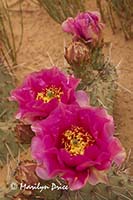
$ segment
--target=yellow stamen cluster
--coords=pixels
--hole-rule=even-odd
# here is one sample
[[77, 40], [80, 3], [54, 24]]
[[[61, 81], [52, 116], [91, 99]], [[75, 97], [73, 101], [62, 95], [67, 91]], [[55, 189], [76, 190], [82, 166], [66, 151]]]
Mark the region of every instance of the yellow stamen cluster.
[[59, 88], [54, 86], [54, 85], [51, 86], [44, 89], [40, 92], [39, 91], [36, 97], [36, 100], [43, 100], [45, 104], [46, 103], [47, 103], [54, 98], [57, 98], [59, 102], [61, 100], [61, 96], [63, 93], [63, 92], [59, 86]]
[[76, 126], [72, 126], [72, 128], [65, 131], [62, 138], [62, 143], [66, 151], [67, 151], [72, 155], [83, 155], [86, 148], [86, 147], [91, 146], [93, 145], [95, 141], [93, 137], [81, 127]]

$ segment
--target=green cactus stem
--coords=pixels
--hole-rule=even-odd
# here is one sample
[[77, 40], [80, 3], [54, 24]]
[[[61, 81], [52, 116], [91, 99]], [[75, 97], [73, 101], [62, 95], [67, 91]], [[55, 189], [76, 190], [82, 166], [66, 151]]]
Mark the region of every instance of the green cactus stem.
[[2, 63], [0, 63], [0, 72], [1, 70], [0, 77], [0, 87], [1, 85], [0, 92], [0, 159], [1, 165], [5, 166], [4, 165], [6, 162], [8, 153], [10, 155], [13, 160], [16, 156], [17, 156], [20, 149], [20, 144], [16, 143], [16, 137], [15, 139], [14, 129], [16, 125], [16, 121], [14, 115], [15, 115], [16, 107], [17, 107], [15, 103], [10, 101], [9, 102], [10, 91], [15, 87], [14, 78], [12, 73], [9, 68]]
[[[51, 190], [51, 188], [47, 190], [43, 190], [42, 192], [36, 191], [38, 190], [31, 191], [32, 195], [27, 196], [28, 190], [23, 191], [21, 190], [20, 192], [19, 188], [15, 191], [11, 191], [6, 193], [5, 197], [2, 198], [2, 200], [13, 200], [13, 196], [16, 196], [16, 194], [22, 194], [29, 200], [37, 199], [54, 200], [97, 200], [95, 199], [102, 200], [116, 200], [120, 199], [121, 200], [132, 200], [133, 198], [133, 180], [129, 175], [124, 172], [112, 167], [111, 171], [108, 174], [109, 183], [107, 184], [100, 183], [94, 186], [89, 184], [85, 184], [87, 185], [82, 189], [77, 191], [63, 190]], [[42, 186], [46, 185], [50, 187], [51, 183], [55, 183], [60, 186], [60, 184], [62, 185], [66, 184], [65, 182], [58, 178], [58, 183], [56, 180], [46, 181], [42, 181], [41, 184]]]
[[[65, 57], [66, 59], [70, 65], [69, 73], [74, 74], [76, 77], [81, 79], [81, 82], [79, 88], [85, 90], [88, 94], [90, 98], [90, 104], [94, 106], [104, 107], [111, 114], [113, 114], [113, 105], [115, 93], [117, 86], [116, 84], [117, 76], [116, 70], [114, 65], [110, 63], [109, 59], [107, 60], [106, 61], [102, 51], [103, 49], [103, 41], [101, 41], [101, 45], [97, 44], [94, 46], [87, 45], [83, 45], [83, 41], [80, 41], [80, 46], [79, 43], [76, 49], [75, 43], [78, 43], [76, 42], [72, 42], [75, 44], [71, 44], [67, 49], [66, 47]], [[88, 48], [88, 53], [86, 49], [86, 48]]]

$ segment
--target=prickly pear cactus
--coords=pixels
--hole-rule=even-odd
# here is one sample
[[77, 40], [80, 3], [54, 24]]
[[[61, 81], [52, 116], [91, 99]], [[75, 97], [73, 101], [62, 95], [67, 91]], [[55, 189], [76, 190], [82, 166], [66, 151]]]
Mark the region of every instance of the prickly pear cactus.
[[14, 103], [9, 102], [9, 97], [11, 89], [15, 88], [14, 87], [14, 78], [12, 74], [11, 73], [10, 69], [2, 63], [0, 63], [0, 86], [1, 84], [0, 91], [1, 96], [0, 99], [0, 121], [2, 121], [9, 120], [12, 116], [15, 111], [15, 107], [16, 107]]
[[[70, 66], [69, 73], [74, 73], [76, 77], [81, 79], [80, 89], [86, 90], [90, 98], [90, 104], [94, 106], [101, 106], [105, 108], [110, 114], [113, 114], [113, 110], [114, 98], [117, 85], [116, 86], [117, 74], [115, 66], [111, 63], [109, 59], [105, 59], [103, 52], [103, 48], [104, 44], [103, 40], [99, 36], [98, 43], [95, 43], [95, 39], [91, 44], [84, 39], [86, 35], [80, 34], [78, 32], [78, 36], [80, 35], [80, 39], [74, 38], [72, 44], [65, 49], [65, 57]], [[66, 199], [91, 200], [99, 199], [100, 200], [104, 199], [111, 200], [116, 199], [116, 200], [120, 199], [127, 200], [125, 199], [131, 200], [133, 197], [132, 191], [133, 189], [133, 185], [132, 178], [128, 176], [123, 167], [121, 171], [121, 167], [117, 168], [114, 165], [108, 174], [108, 184], [101, 183], [94, 186], [89, 184], [88, 184], [82, 189], [76, 192], [68, 192], [66, 196], [62, 196], [62, 200]], [[69, 25], [70, 21], [66, 21], [65, 24], [71, 29]], [[77, 29], [75, 27], [75, 35]], [[81, 30], [85, 30], [82, 27]], [[77, 25], [79, 22], [77, 20]], [[66, 30], [69, 32], [69, 29]]]
[[132, 200], [133, 194], [132, 195], [133, 187], [133, 183], [132, 181], [127, 175], [121, 174], [121, 176], [116, 176], [118, 175], [113, 174], [113, 172], [110, 172], [109, 179], [109, 183], [108, 185], [102, 184], [101, 183], [96, 185], [97, 186], [93, 186], [89, 184], [86, 185], [83, 189], [76, 192], [69, 191], [68, 193], [64, 193], [60, 200], [70, 199], [73, 200], [77, 199], [80, 200], [93, 200], [97, 199], [102, 200], [102, 199], [111, 200], [116, 200], [121, 199], [119, 200], [124, 200], [129, 199], [127, 200]]
[[113, 105], [115, 94], [115, 93], [117, 86], [115, 82], [116, 82], [117, 76], [115, 67], [109, 63], [108, 63], [106, 64], [105, 64], [102, 70], [98, 72], [91, 84], [87, 86], [86, 90], [90, 96], [90, 104], [94, 106], [101, 106], [105, 108], [111, 115], [113, 112]]
[[0, 165], [3, 167], [7, 160], [7, 157], [8, 153], [13, 160], [17, 155], [20, 148], [20, 144], [16, 142], [15, 132], [14, 129], [16, 126], [15, 114], [17, 105], [9, 100], [10, 92], [15, 86], [15, 81], [12, 73], [9, 68], [2, 63], [0, 65], [0, 72], [1, 70], [0, 77], [0, 86], [1, 84], [0, 93], [0, 136]]
[[[13, 172], [8, 183], [2, 188], [0, 188], [2, 192], [0, 195], [1, 200], [70, 200], [100, 200], [104, 199], [113, 200], [132, 200], [133, 182], [131, 177], [126, 173], [127, 169], [122, 166], [117, 167], [113, 165], [112, 169], [108, 173], [108, 183], [106, 184], [100, 183], [94, 186], [87, 183], [85, 187], [80, 190], [76, 191], [70, 191], [65, 180], [57, 176], [54, 180], [46, 181], [42, 180], [37, 176], [36, 171], [36, 167], [41, 164], [32, 161], [27, 160], [19, 162], [21, 163], [16, 162]], [[110, 114], [113, 112], [113, 107], [114, 97], [116, 86], [115, 82], [117, 77], [115, 66], [111, 64], [108, 60], [106, 61], [102, 52], [103, 43], [102, 43], [101, 39], [99, 44], [94, 42], [92, 45], [89, 45], [80, 39], [78, 42], [73, 41], [70, 47], [66, 48], [65, 57], [71, 67], [69, 72], [75, 75], [76, 77], [81, 79], [81, 83], [79, 87], [84, 90], [89, 94], [90, 98], [90, 104], [96, 106], [101, 106], [106, 108]], [[1, 154], [0, 153], [2, 165], [9, 156], [14, 160], [20, 146], [16, 144], [14, 137], [13, 133], [12, 135], [13, 124], [9, 113], [7, 118], [2, 114], [1, 138], [0, 138], [3, 143], [0, 148]], [[29, 126], [20, 123], [16, 129], [18, 132], [17, 138], [20, 140], [20, 143], [25, 143], [29, 138], [29, 142], [34, 135]], [[3, 100], [8, 96], [9, 90], [6, 90], [6, 83], [5, 83], [6, 75], [8, 75], [8, 82], [12, 77], [6, 68], [5, 69], [6, 73], [3, 73], [2, 83], [5, 82], [2, 86], [3, 96]], [[6, 102], [7, 101], [2, 101], [1, 108], [6, 107]], [[11, 89], [13, 85], [11, 80], [10, 85]], [[9, 107], [9, 109], [12, 113], [13, 106], [11, 106], [11, 111]], [[63, 186], [67, 186], [67, 189], [61, 189], [65, 187]], [[4, 126], [8, 125], [8, 121], [11, 126]], [[25, 139], [23, 136], [25, 133]]]
[[90, 104], [94, 106], [101, 106], [107, 109], [110, 114], [114, 113], [113, 112], [113, 103], [116, 89], [117, 85], [116, 86], [117, 75], [116, 70], [114, 65], [112, 64], [107, 60], [106, 61], [102, 52], [102, 47], [94, 47], [88, 46], [82, 43], [83, 42], [79, 42], [78, 46], [74, 47], [76, 42], [72, 42], [74, 43], [71, 48], [69, 47], [66, 48], [65, 57], [68, 62], [70, 65], [69, 73], [74, 73], [76, 77], [81, 79], [80, 89], [86, 90], [90, 98]]
[[1, 165], [5, 163], [7, 159], [7, 155], [8, 153], [12, 156], [16, 155], [17, 153], [18, 146], [15, 142], [15, 139], [13, 134], [12, 131], [14, 124], [13, 114], [15, 111], [15, 104], [9, 101], [9, 96], [10, 90], [14, 87], [13, 78], [10, 71], [7, 69], [9, 68], [3, 65], [5, 64], [1, 63], [0, 66], [0, 72], [1, 70], [0, 79], [0, 84], [1, 86], [0, 91], [1, 95], [0, 104], [0, 142], [1, 140], [0, 149], [0, 157]]
[[[74, 199], [81, 200], [91, 200], [96, 199], [100, 200], [104, 199], [111, 200], [132, 200], [133, 196], [133, 182], [132, 178], [127, 175], [124, 171], [115, 167], [108, 173], [108, 180], [109, 178], [108, 184], [104, 184], [102, 183], [98, 184], [95, 186], [88, 184], [83, 188], [82, 189], [77, 191], [63, 190], [52, 189], [51, 185], [54, 183], [57, 186], [66, 185], [66, 184], [63, 180], [58, 178], [55, 180], [45, 181], [40, 179], [39, 181], [40, 185], [44, 187], [45, 189], [41, 191], [41, 186], [39, 191], [38, 189], [37, 189], [33, 191], [31, 190], [21, 190], [20, 192], [20, 187], [18, 182], [14, 180], [14, 182], [13, 182], [17, 187], [17, 189], [13, 191], [14, 190], [11, 190], [5, 193], [5, 197], [0, 200], [9, 200], [7, 199], [16, 200], [34, 200], [32, 199], [39, 200], [76, 200]], [[27, 172], [30, 174], [31, 170]], [[47, 186], [50, 189], [46, 189]], [[36, 186], [37, 184], [38, 183], [34, 184]], [[33, 169], [32, 172], [33, 174]], [[28, 186], [28, 181], [27, 184]]]
[[[27, 142], [28, 140], [30, 144], [31, 136], [31, 131], [29, 126], [20, 123], [19, 125], [15, 118], [15, 113], [17, 109], [17, 105], [9, 100], [10, 95], [10, 91], [15, 87], [16, 81], [15, 83], [15, 78], [11, 69], [2, 62], [0, 64], [0, 86], [1, 84], [0, 91], [0, 174], [3, 174], [4, 178], [4, 182], [1, 177], [0, 188], [0, 200], [4, 200], [13, 199], [13, 197], [19, 190], [14, 189], [12, 183], [14, 184], [14, 173], [19, 161], [18, 160], [19, 155], [20, 157], [20, 152], [24, 151], [28, 146]], [[23, 135], [24, 132], [27, 133], [27, 137], [24, 138]], [[6, 175], [4, 175], [3, 171], [6, 171]], [[13, 166], [9, 163], [13, 162]], [[23, 141], [25, 144], [22, 146]], [[30, 137], [28, 137], [28, 132], [29, 134]], [[32, 135], [33, 137], [33, 132]]]

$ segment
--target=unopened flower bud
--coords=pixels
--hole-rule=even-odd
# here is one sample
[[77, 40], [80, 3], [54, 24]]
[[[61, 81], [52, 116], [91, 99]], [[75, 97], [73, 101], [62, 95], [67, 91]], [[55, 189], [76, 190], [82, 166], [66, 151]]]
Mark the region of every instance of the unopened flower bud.
[[32, 137], [34, 136], [34, 132], [31, 130], [31, 126], [29, 125], [25, 125], [24, 123], [20, 122], [16, 125], [15, 129], [16, 135], [17, 140], [21, 143], [24, 144], [30, 144]]
[[65, 55], [64, 55], [67, 61], [70, 65], [77, 64], [83, 64], [89, 61], [90, 59], [90, 52], [88, 47], [83, 43], [79, 41], [75, 41], [73, 42], [68, 46], [70, 47], [67, 47], [65, 51]]
[[39, 182], [39, 179], [37, 175], [36, 174], [35, 170], [37, 166], [37, 163], [33, 161], [27, 160], [23, 160], [25, 161], [21, 161], [17, 169], [16, 168], [16, 172], [15, 179], [20, 183], [26, 183], [28, 185], [34, 185], [34, 184]]

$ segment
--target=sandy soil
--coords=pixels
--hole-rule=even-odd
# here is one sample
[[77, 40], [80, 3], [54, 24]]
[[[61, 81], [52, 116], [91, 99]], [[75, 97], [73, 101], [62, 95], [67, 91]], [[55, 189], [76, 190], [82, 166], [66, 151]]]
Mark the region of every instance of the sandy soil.
[[[65, 44], [70, 41], [71, 37], [66, 34], [61, 30], [61, 26], [54, 21], [45, 11], [37, 6], [32, 4], [28, 0], [24, 4], [24, 10], [23, 14], [24, 18], [24, 30], [23, 41], [22, 46], [18, 55], [18, 66], [16, 66], [16, 73], [19, 81], [21, 81], [25, 75], [32, 71], [39, 70], [45, 67], [49, 67], [53, 64], [60, 67], [60, 68], [68, 66], [67, 65], [63, 57], [63, 51]], [[125, 148], [129, 150], [132, 146], [133, 142], [133, 83], [133, 55], [133, 41], [125, 41], [123, 35], [121, 31], [114, 35], [112, 33], [111, 29], [107, 26], [105, 29], [105, 42], [111, 44], [111, 59], [114, 64], [117, 65], [118, 75], [118, 87], [117, 94], [115, 100], [115, 104], [114, 115], [116, 127], [116, 131], [119, 135], [118, 136], [122, 142]], [[17, 7], [13, 7], [12, 10], [13, 25], [16, 36], [16, 41], [20, 35], [19, 26], [19, 21], [17, 17], [19, 13], [16, 11]], [[87, 8], [90, 10], [96, 10], [96, 6], [93, 2], [93, 4], [87, 4]], [[106, 47], [105, 50], [107, 53], [110, 47]], [[11, 0], [10, 3], [11, 3], [15, 0]]]

